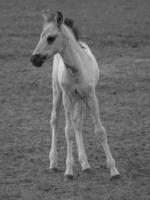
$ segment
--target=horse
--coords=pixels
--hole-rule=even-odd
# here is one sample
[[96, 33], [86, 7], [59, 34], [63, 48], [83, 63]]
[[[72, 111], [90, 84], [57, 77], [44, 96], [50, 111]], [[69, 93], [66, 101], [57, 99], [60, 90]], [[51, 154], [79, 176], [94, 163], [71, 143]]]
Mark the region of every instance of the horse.
[[61, 102], [63, 103], [66, 121], [65, 128], [65, 134], [67, 147], [66, 168], [64, 176], [68, 179], [73, 179], [73, 167], [74, 163], [73, 152], [73, 141], [75, 135], [78, 153], [78, 158], [82, 168], [83, 172], [91, 169], [84, 146], [82, 133], [83, 121], [83, 115], [84, 107], [87, 107], [92, 117], [95, 130], [95, 134], [99, 143], [102, 144], [106, 157], [107, 166], [110, 170], [110, 174], [111, 178], [119, 177], [120, 173], [116, 167], [115, 160], [112, 156], [107, 140], [107, 137], [105, 129], [100, 119], [98, 101], [95, 90], [97, 84], [99, 79], [99, 68], [96, 59], [88, 46], [85, 42], [79, 41], [78, 36], [78, 32], [73, 20], [64, 18], [63, 12], [57, 11], [54, 13], [48, 12], [44, 12], [43, 15], [44, 20], [43, 29], [38, 43], [32, 54], [31, 59], [32, 64], [37, 67], [41, 67], [44, 62], [53, 58], [52, 84], [53, 94], [53, 104], [50, 123], [52, 131], [51, 149], [49, 154], [50, 166], [51, 170], [57, 171], [58, 167], [57, 154], [57, 140], [58, 132], [59, 114]]

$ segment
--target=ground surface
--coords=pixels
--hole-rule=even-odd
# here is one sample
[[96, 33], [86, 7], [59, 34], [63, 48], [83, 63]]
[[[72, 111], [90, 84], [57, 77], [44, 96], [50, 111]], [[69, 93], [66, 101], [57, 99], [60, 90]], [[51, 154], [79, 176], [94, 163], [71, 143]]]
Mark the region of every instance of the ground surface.
[[[0, 200], [54, 200], [58, 199], [111, 200], [150, 200], [150, 1], [126, 0], [86, 0], [82, 1], [68, 0], [0, 0], [0, 7], [0, 111], [1, 113], [0, 122]], [[101, 77], [97, 89], [97, 93], [99, 101], [101, 118], [108, 134], [109, 143], [121, 174], [121, 178], [114, 181], [109, 180], [109, 172], [105, 165], [105, 158], [103, 150], [97, 143], [93, 133], [93, 128], [90, 116], [86, 115], [84, 129], [84, 138], [89, 161], [94, 172], [90, 175], [84, 175], [81, 171], [79, 163], [77, 161], [76, 147], [74, 144], [75, 157], [76, 161], [75, 168], [75, 177], [73, 181], [68, 183], [64, 182], [64, 177], [66, 149], [66, 144], [64, 134], [64, 111], [61, 112], [61, 118], [58, 155], [59, 153], [59, 165], [62, 171], [56, 173], [52, 173], [48, 171], [49, 163], [48, 156], [50, 147], [51, 137], [49, 123], [52, 101], [51, 78], [51, 67], [47, 64], [40, 69], [34, 68], [30, 62], [30, 56], [39, 38], [42, 26], [41, 10], [46, 8], [63, 10], [66, 16], [74, 18], [79, 25], [82, 40], [87, 42], [92, 49], [99, 63], [101, 70]]]

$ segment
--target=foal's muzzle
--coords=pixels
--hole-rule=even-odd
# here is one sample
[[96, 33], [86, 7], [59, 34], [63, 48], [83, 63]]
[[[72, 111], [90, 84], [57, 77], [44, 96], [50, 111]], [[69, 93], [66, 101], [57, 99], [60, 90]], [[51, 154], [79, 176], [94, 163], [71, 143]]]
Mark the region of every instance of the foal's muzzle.
[[33, 54], [35, 55], [32, 55], [30, 60], [34, 66], [39, 67], [41, 67], [44, 62], [46, 59], [46, 55], [37, 54]]

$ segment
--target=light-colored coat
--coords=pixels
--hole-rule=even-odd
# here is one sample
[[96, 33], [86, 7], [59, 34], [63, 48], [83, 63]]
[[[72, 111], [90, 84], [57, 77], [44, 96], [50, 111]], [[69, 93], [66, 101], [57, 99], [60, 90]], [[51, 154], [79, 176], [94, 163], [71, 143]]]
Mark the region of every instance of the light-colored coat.
[[[34, 51], [32, 56], [32, 60], [33, 64], [37, 66], [41, 64], [46, 60], [54, 56], [53, 63], [52, 81], [53, 95], [53, 107], [51, 117], [52, 139], [51, 149], [49, 154], [50, 164], [50, 169], [57, 169], [58, 165], [57, 160], [57, 141], [58, 129], [59, 111], [62, 100], [65, 111], [66, 120], [65, 133], [67, 144], [67, 151], [66, 168], [65, 175], [69, 178], [73, 177], [73, 166], [74, 162], [72, 150], [72, 144], [75, 133], [75, 135], [78, 151], [79, 160], [81, 164], [83, 170], [87, 170], [91, 168], [90, 167], [85, 150], [83, 142], [82, 130], [83, 122], [83, 107], [86, 106], [89, 110], [92, 116], [95, 128], [95, 133], [99, 142], [102, 143], [106, 156], [107, 161], [107, 165], [110, 169], [111, 177], [119, 176], [119, 173], [115, 165], [115, 161], [111, 154], [107, 141], [107, 136], [104, 128], [102, 125], [99, 115], [99, 110], [98, 101], [95, 92], [95, 88], [99, 78], [99, 68], [97, 62], [88, 45], [80, 41], [77, 41], [72, 32], [63, 22], [63, 16], [61, 12], [57, 12], [53, 18], [48, 14], [44, 14], [45, 23], [44, 24], [44, 28], [39, 41]], [[40, 60], [44, 57], [44, 61]]]

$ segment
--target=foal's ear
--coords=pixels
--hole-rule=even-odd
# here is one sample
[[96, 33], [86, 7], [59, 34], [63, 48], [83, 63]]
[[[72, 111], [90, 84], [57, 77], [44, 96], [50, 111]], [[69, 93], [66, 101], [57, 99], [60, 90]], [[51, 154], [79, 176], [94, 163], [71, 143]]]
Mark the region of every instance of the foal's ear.
[[57, 11], [55, 15], [55, 20], [58, 26], [61, 26], [64, 20], [64, 18], [63, 14], [59, 11]]

